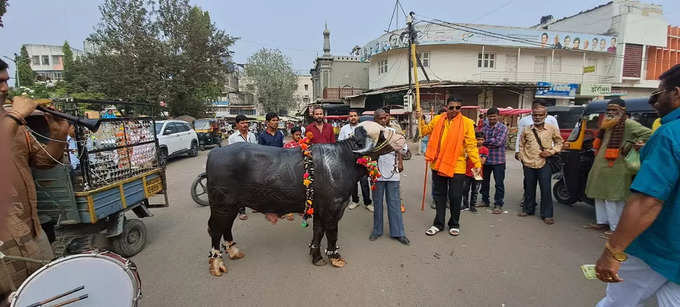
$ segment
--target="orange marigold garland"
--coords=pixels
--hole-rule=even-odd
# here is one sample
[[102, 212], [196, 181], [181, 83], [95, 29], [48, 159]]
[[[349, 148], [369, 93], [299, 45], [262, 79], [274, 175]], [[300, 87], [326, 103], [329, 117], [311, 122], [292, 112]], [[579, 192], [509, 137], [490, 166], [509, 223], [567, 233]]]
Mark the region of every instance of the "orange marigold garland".
[[377, 165], [377, 161], [372, 160], [370, 156], [363, 156], [359, 158], [358, 158], [356, 162], [358, 164], [364, 166], [367, 170], [368, 171], [368, 175], [371, 179], [371, 190], [375, 190], [376, 188], [376, 183], [381, 176], [380, 172]]
[[299, 140], [300, 147], [303, 152], [303, 160], [305, 171], [303, 175], [303, 184], [306, 188], [306, 196], [305, 207], [302, 224], [301, 223], [302, 227], [308, 227], [307, 219], [312, 216], [313, 216], [314, 210], [313, 206], [314, 190], [313, 184], [314, 180], [314, 167], [312, 158], [311, 147], [311, 139], [313, 138], [313, 134], [309, 131], [308, 131], [303, 139]]

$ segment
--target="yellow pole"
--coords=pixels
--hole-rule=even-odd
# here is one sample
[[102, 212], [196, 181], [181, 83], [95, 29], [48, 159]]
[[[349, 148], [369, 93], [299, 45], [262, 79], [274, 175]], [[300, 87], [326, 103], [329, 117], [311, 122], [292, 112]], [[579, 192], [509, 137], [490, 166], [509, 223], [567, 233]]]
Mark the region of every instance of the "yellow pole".
[[[420, 92], [418, 76], [417, 70], [418, 64], [417, 66], [416, 50], [416, 46], [413, 42], [411, 45], [411, 54], [413, 67], [413, 71], [415, 83], [416, 95], [416, 110], [420, 112], [421, 112], [420, 99]], [[418, 124], [418, 140], [420, 140], [421, 136], [421, 130], [420, 132], [421, 122], [420, 124], [421, 118], [417, 118]]]

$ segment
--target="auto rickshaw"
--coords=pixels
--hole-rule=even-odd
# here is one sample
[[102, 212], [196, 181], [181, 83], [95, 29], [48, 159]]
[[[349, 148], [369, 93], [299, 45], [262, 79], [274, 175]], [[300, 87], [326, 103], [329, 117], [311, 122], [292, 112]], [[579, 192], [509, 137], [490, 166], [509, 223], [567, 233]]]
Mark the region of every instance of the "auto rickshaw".
[[201, 150], [204, 150], [206, 146], [215, 145], [221, 148], [222, 137], [222, 133], [218, 119], [210, 118], [203, 119], [196, 119], [193, 123], [194, 129], [197, 134], [199, 142], [199, 146]]
[[[595, 152], [593, 148], [593, 142], [598, 132], [601, 123], [605, 116], [608, 100], [592, 101], [586, 106], [580, 119], [565, 142], [559, 155], [560, 159], [560, 172], [556, 173], [557, 180], [553, 186], [553, 195], [558, 202], [569, 205], [582, 201], [593, 204], [593, 200], [586, 197], [585, 191], [588, 175], [593, 164], [595, 156]], [[630, 119], [637, 121], [650, 129], [658, 115], [656, 111], [648, 102], [648, 98], [626, 99], [626, 112]]]

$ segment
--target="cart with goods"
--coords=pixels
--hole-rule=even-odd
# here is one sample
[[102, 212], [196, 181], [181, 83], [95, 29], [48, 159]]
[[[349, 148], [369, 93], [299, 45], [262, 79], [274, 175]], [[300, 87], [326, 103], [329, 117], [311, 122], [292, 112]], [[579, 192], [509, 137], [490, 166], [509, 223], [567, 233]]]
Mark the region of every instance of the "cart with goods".
[[[82, 114], [83, 106], [89, 107], [101, 104], [119, 106], [123, 117], [81, 120], [75, 123], [75, 148], [71, 147], [61, 163], [50, 169], [32, 169], [38, 200], [38, 214], [44, 229], [52, 237], [55, 252], [58, 256], [78, 253], [91, 248], [94, 238], [91, 234], [100, 233], [109, 238], [113, 249], [122, 256], [129, 257], [136, 254], [144, 248], [146, 241], [146, 229], [142, 220], [130, 217], [144, 218], [154, 216], [149, 209], [155, 207], [167, 207], [168, 203], [165, 170], [158, 162], [158, 143], [154, 118], [147, 116], [132, 116], [130, 110], [144, 109], [145, 105], [131, 103], [72, 100], [55, 102], [57, 106], [62, 105], [64, 110], [74, 116]], [[39, 120], [31, 130], [34, 135], [45, 137]], [[157, 114], [152, 109], [149, 115]]]

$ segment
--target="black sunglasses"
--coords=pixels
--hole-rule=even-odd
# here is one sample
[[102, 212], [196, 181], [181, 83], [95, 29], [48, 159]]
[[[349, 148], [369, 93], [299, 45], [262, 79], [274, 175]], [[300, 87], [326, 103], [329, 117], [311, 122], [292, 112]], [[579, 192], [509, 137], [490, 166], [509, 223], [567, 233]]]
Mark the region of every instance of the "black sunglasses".
[[648, 102], [650, 105], [654, 105], [657, 102], [658, 98], [659, 95], [667, 91], [668, 90], [662, 89], [664, 90], [658, 90], [651, 93]]
[[449, 105], [448, 110], [458, 110], [462, 109], [462, 106], [460, 105], [456, 106], [450, 106]]

